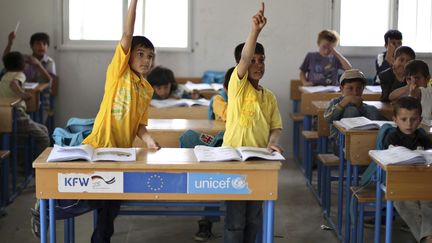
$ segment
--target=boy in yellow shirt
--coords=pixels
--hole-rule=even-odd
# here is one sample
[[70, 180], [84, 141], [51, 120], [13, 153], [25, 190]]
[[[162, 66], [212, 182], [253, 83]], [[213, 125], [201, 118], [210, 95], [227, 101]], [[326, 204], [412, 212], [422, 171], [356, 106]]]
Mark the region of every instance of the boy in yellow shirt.
[[[258, 12], [252, 19], [252, 29], [242, 50], [241, 58], [231, 76], [228, 88], [228, 101], [226, 128], [223, 141], [223, 146], [230, 146], [234, 147], [243, 146], [268, 147], [269, 151], [274, 151], [283, 152], [278, 142], [282, 127], [282, 123], [275, 96], [271, 91], [259, 85], [259, 81], [263, 76], [265, 67], [264, 60], [265, 59], [263, 46], [256, 42], [259, 34], [265, 25], [267, 21], [264, 15], [264, 4], [263, 2], [261, 8]], [[224, 235], [224, 243], [232, 243], [255, 242], [256, 236], [262, 224], [262, 201], [226, 201], [226, 208], [225, 226]]]
[[[137, 0], [131, 0], [125, 24], [124, 32], [119, 44], [117, 46], [111, 62], [108, 67], [106, 75], [105, 92], [99, 111], [96, 117], [92, 133], [82, 143], [89, 144], [95, 147], [131, 147], [136, 136], [140, 137], [146, 144], [149, 149], [160, 149], [158, 143], [151, 137], [146, 128], [148, 117], [148, 108], [154, 91], [145, 78], [152, 68], [155, 54], [153, 44], [145, 36], [133, 36]], [[56, 207], [56, 218], [75, 216], [84, 213], [93, 209], [98, 209], [98, 213], [97, 224], [94, 230], [91, 240], [92, 243], [103, 243], [110, 242], [110, 239], [114, 232], [114, 221], [120, 208], [120, 201], [92, 200], [81, 200], [76, 203], [75, 207], [64, 207], [62, 211], [57, 212], [60, 207]], [[38, 227], [33, 226], [33, 230], [37, 231]]]

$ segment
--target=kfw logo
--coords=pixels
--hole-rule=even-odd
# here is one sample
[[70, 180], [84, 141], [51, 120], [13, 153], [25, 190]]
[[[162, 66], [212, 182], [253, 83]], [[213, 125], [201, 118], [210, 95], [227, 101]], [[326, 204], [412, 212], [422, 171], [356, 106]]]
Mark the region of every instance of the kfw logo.
[[86, 187], [89, 185], [90, 178], [76, 177], [68, 177], [64, 178], [64, 186], [69, 186], [73, 187], [77, 186]]

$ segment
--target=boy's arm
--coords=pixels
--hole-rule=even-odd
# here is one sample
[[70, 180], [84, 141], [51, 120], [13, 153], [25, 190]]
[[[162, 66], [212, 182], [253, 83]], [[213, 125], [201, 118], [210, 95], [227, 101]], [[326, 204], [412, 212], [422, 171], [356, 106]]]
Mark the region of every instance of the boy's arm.
[[244, 77], [247, 72], [254, 54], [255, 52], [255, 48], [257, 39], [260, 32], [266, 24], [267, 20], [264, 14], [264, 2], [262, 2], [261, 8], [256, 15], [253, 16], [252, 21], [252, 29], [248, 36], [244, 46], [241, 54], [241, 58], [237, 67], [237, 74], [240, 81]]
[[146, 125], [140, 124], [138, 129], [138, 133], [137, 136], [144, 141], [149, 149], [155, 149], [157, 150], [161, 148], [159, 144], [154, 140], [148, 132], [146, 128]]
[[19, 81], [18, 80], [14, 80], [10, 83], [10, 87], [14, 93], [18, 95], [21, 99], [26, 100], [30, 99], [33, 96], [30, 94], [25, 92], [25, 91], [21, 86]]
[[341, 64], [343, 69], [346, 70], [352, 69], [352, 66], [350, 62], [339, 52], [334, 48], [332, 50], [333, 53], [340, 62]]
[[280, 153], [283, 153], [283, 149], [280, 147], [278, 143], [281, 132], [281, 129], [279, 128], [275, 129], [273, 129], [270, 131], [269, 140], [267, 147], [267, 148], [269, 151], [270, 152], [276, 151]]
[[136, 13], [137, 0], [131, 0], [128, 11], [127, 17], [125, 22], [124, 31], [120, 42], [123, 50], [126, 53], [130, 49], [133, 36], [134, 26], [135, 21]]
[[36, 66], [40, 72], [45, 78], [48, 83], [52, 84], [53, 76], [47, 71], [43, 65], [36, 57], [32, 56], [27, 56], [27, 62], [32, 65]]
[[411, 94], [410, 93], [410, 85], [405, 85], [407, 86], [401, 87], [399, 88], [394, 90], [390, 93], [389, 98], [390, 102], [392, 102], [396, 100], [400, 97]]
[[10, 52], [13, 44], [13, 42], [16, 37], [16, 33], [13, 31], [9, 33], [8, 38], [8, 42], [5, 48], [3, 53], [3, 57]]
[[303, 71], [300, 71], [300, 79], [302, 83], [303, 86], [312, 86], [313, 84], [313, 83], [307, 80], [306, 75]]
[[340, 104], [342, 100], [338, 99], [335, 99], [330, 102], [329, 106], [324, 113], [324, 117], [326, 121], [330, 124], [331, 124], [336, 120], [340, 120], [342, 117], [344, 110], [344, 106], [343, 108]]

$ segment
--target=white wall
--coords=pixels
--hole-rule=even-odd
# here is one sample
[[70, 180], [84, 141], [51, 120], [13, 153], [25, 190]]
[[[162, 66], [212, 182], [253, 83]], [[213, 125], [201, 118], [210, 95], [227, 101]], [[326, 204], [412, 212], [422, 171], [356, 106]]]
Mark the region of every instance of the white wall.
[[[289, 97], [289, 79], [298, 79], [298, 68], [307, 51], [316, 49], [316, 35], [322, 28], [330, 28], [330, 11], [328, 5], [330, 1], [313, 1], [273, 0], [266, 2], [266, 15], [269, 21], [258, 40], [266, 47], [266, 73], [261, 83], [272, 90], [278, 98], [279, 106], [284, 122], [284, 132], [282, 138], [282, 144], [288, 152], [291, 148], [291, 125], [288, 115], [291, 110], [291, 103]], [[233, 49], [239, 43], [244, 41], [250, 29], [251, 18], [259, 8], [259, 1], [243, 0], [192, 0], [194, 17], [192, 26], [193, 52], [179, 52], [175, 53], [165, 52], [158, 52], [156, 62], [172, 69], [177, 76], [200, 76], [206, 70], [225, 70], [234, 64]], [[51, 44], [49, 54], [55, 58], [60, 79], [60, 89], [57, 104], [56, 116], [57, 126], [64, 126], [68, 118], [73, 116], [84, 117], [95, 117], [103, 94], [103, 88], [106, 67], [112, 57], [113, 51], [55, 51]], [[17, 19], [21, 21], [17, 39], [14, 49], [26, 53], [30, 53], [28, 42], [32, 33], [38, 31], [47, 32], [53, 39], [52, 43], [60, 30], [56, 30], [57, 22], [62, 20], [55, 18], [55, 0], [39, 0], [35, 1], [23, 0], [0, 0], [1, 31], [0, 48], [6, 45], [7, 35], [15, 26]], [[361, 68], [369, 77], [374, 75], [373, 56], [369, 57], [349, 57], [354, 67]], [[427, 60], [431, 66], [431, 59]]]

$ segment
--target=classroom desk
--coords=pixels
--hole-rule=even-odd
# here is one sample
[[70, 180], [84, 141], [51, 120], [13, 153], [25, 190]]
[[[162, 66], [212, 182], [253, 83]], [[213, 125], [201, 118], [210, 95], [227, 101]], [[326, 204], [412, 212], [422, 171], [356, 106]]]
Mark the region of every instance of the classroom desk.
[[[385, 243], [392, 243], [392, 230], [393, 208], [393, 201], [418, 201], [416, 200], [432, 201], [432, 187], [430, 186], [432, 183], [432, 167], [425, 165], [386, 165], [382, 163], [385, 161], [380, 161], [372, 156], [371, 155], [372, 160], [377, 164], [377, 174], [376, 195], [376, 199], [381, 199], [383, 193], [385, 194], [386, 206], [386, 224]], [[374, 243], [380, 243], [380, 220], [375, 220], [375, 228]], [[381, 219], [382, 200], [376, 200], [375, 219]]]
[[299, 103], [301, 99], [301, 93], [299, 88], [302, 86], [301, 80], [291, 80], [290, 83], [290, 99], [292, 100], [293, 104], [293, 113], [299, 112], [298, 111], [299, 107]]
[[[217, 133], [225, 130], [225, 123], [221, 121], [211, 120], [200, 120], [178, 119], [149, 119], [147, 129], [155, 140], [158, 142], [161, 147], [168, 148], [179, 148], [179, 138], [185, 131], [190, 129], [212, 135], [216, 135]], [[133, 147], [146, 147], [143, 141], [137, 137], [134, 141]]]
[[[46, 232], [47, 228], [46, 222], [46, 205], [49, 204], [49, 226], [51, 242], [55, 242], [56, 236], [55, 214], [54, 207], [56, 199], [142, 200], [161, 201], [169, 200], [180, 201], [187, 201], [264, 200], [263, 219], [263, 242], [268, 243], [273, 242], [274, 204], [278, 196], [278, 173], [281, 167], [281, 163], [277, 161], [263, 161], [198, 163], [192, 149], [168, 148], [163, 148], [158, 151], [150, 151], [143, 149], [137, 149], [137, 162], [46, 162], [47, 158], [52, 148], [47, 148], [33, 163], [36, 175], [36, 197], [40, 199], [41, 232]], [[90, 179], [94, 174], [112, 181], [115, 177], [115, 182], [111, 184], [100, 184], [103, 182]], [[46, 243], [47, 237], [41, 233], [41, 242]], [[136, 186], [140, 180], [144, 186]], [[147, 184], [150, 179], [152, 184]], [[166, 185], [165, 190], [162, 185]]]
[[190, 107], [180, 107], [164, 108], [160, 108], [150, 107], [149, 110], [149, 118], [160, 119], [208, 119], [208, 106], [194, 106]]

